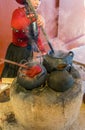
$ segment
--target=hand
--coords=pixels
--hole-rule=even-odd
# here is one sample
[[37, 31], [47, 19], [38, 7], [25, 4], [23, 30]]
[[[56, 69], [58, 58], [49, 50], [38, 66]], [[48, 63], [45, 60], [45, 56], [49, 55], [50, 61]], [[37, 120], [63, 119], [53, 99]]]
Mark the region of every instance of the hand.
[[44, 18], [40, 15], [38, 14], [37, 22], [38, 26], [43, 26], [44, 27], [45, 26], [45, 22]]
[[45, 51], [43, 53], [42, 51], [42, 56], [44, 56], [48, 53]]

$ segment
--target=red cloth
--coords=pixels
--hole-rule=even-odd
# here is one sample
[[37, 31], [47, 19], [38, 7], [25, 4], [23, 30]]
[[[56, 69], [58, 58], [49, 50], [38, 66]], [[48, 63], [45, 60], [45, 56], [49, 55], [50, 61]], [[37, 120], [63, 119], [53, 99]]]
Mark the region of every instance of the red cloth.
[[26, 47], [29, 39], [28, 38], [26, 34], [26, 33], [21, 30], [18, 30], [18, 32], [14, 31], [13, 32], [13, 36], [12, 34], [13, 40], [13, 44], [17, 46], [24, 47]]
[[27, 45], [28, 39], [26, 30], [28, 29], [26, 29], [32, 21], [28, 18], [27, 18], [25, 10], [25, 8], [20, 8], [16, 9], [13, 13], [11, 22], [11, 26], [13, 29], [13, 33], [12, 37], [13, 41], [12, 39], [13, 43], [14, 44], [17, 46], [24, 47], [28, 46]]
[[26, 74], [27, 76], [32, 78], [38, 74], [42, 71], [42, 68], [38, 65], [31, 67], [30, 69], [26, 71]]
[[16, 2], [18, 2], [20, 4], [24, 4], [26, 0], [16, 0]]
[[[35, 18], [31, 18], [31, 21], [30, 18], [27, 17], [24, 6], [23, 8], [19, 8], [14, 11], [12, 16], [11, 25], [12, 29], [13, 27], [13, 37], [12, 35], [13, 39], [13, 44], [17, 45], [15, 46], [26, 47], [28, 42], [29, 42], [28, 36], [28, 32], [29, 33], [27, 29], [30, 24], [36, 20]], [[37, 44], [41, 52], [44, 53], [45, 51], [44, 47], [40, 38], [39, 36], [38, 39]], [[40, 31], [39, 32], [40, 34]]]
[[27, 27], [31, 22], [32, 21], [28, 18], [27, 18], [25, 10], [25, 8], [20, 8], [16, 9], [13, 13], [11, 22], [11, 26], [16, 29], [19, 30], [19, 29], [23, 29], [27, 28]]
[[37, 45], [39, 49], [43, 54], [46, 53], [44, 46], [42, 43], [41, 39], [40, 38], [39, 36], [38, 38]]

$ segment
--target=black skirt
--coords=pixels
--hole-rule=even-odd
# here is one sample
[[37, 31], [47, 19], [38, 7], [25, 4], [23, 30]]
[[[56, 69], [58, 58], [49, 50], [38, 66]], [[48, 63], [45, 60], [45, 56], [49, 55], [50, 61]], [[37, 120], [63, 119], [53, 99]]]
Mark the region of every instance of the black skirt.
[[[30, 45], [27, 47], [21, 47], [17, 46], [12, 43], [8, 46], [8, 48], [6, 54], [5, 59], [10, 60], [15, 62], [20, 63], [25, 60], [32, 59], [33, 57], [33, 51], [31, 45]], [[5, 77], [6, 79], [8, 77], [13, 78], [17, 76], [17, 71], [18, 73], [19, 66], [7, 63], [4, 63], [4, 67], [1, 75], [1, 78]]]

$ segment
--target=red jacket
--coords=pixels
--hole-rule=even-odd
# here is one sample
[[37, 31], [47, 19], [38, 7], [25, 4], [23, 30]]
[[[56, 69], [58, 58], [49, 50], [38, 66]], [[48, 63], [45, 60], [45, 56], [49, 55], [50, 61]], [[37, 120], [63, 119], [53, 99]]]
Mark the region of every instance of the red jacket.
[[[11, 22], [11, 26], [13, 30], [12, 29], [13, 33], [13, 44], [15, 44], [17, 46], [26, 47], [28, 42], [29, 42], [28, 35], [29, 32], [28, 32], [27, 28], [30, 24], [36, 20], [34, 17], [30, 19], [30, 18], [27, 17], [25, 10], [25, 8], [20, 8], [16, 9], [13, 13]], [[45, 52], [45, 50], [41, 40], [39, 36], [38, 38], [38, 40], [37, 44], [41, 52]]]

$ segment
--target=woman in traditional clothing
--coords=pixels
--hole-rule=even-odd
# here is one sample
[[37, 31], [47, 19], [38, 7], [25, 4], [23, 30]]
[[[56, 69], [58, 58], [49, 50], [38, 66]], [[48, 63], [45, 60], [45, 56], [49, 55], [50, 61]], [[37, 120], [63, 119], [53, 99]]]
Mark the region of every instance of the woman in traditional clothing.
[[[45, 53], [45, 49], [40, 38], [40, 34], [39, 36], [40, 31], [39, 30], [41, 26], [44, 26], [44, 20], [42, 16], [40, 15], [39, 14], [37, 19], [36, 20], [34, 13], [30, 11], [30, 7], [28, 5], [28, 9], [25, 8], [25, 6], [20, 8], [20, 7], [13, 12], [11, 21], [12, 33], [13, 34], [12, 37], [12, 42], [8, 47], [6, 54], [5, 59], [13, 61], [19, 63], [23, 60], [28, 60], [28, 58], [32, 58], [33, 57], [33, 53], [32, 44], [34, 41], [37, 45], [42, 54]], [[6, 63], [4, 64], [4, 68], [1, 75], [1, 78], [5, 77], [9, 77], [12, 78], [17, 76], [17, 72], [19, 68], [18, 66], [12, 64]], [[40, 0], [30, 0], [32, 4], [36, 11], [39, 6], [41, 2]], [[23, 4], [27, 4], [25, 0], [16, 0], [18, 3]], [[35, 26], [36, 24], [36, 28]]]

